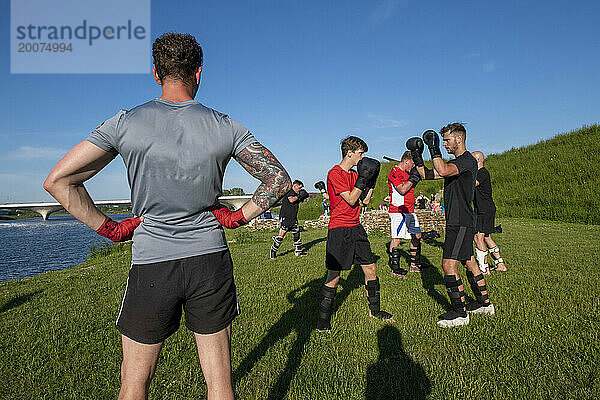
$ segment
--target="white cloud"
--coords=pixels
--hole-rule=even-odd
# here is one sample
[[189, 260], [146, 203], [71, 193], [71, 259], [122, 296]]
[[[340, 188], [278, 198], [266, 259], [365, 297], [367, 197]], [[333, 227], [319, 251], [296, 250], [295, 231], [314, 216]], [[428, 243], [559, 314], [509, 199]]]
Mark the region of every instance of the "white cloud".
[[367, 114], [368, 122], [361, 124], [354, 128], [350, 129], [352, 131], [359, 131], [366, 130], [381, 129], [398, 128], [407, 126], [408, 121], [404, 120], [401, 120], [379, 114], [371, 113]]
[[8, 154], [10, 158], [22, 160], [57, 160], [63, 157], [67, 152], [67, 150], [58, 148], [48, 147], [21, 146], [18, 150], [13, 151]]
[[491, 72], [495, 71], [495, 65], [494, 61], [489, 61], [483, 65], [483, 68], [484, 72]]
[[468, 60], [469, 59], [471, 59], [476, 58], [480, 56], [480, 53], [469, 53], [464, 56], [464, 58]]
[[375, 9], [371, 14], [369, 18], [369, 24], [373, 26], [381, 24], [382, 22], [391, 17], [399, 6], [403, 6], [407, 4], [409, 0], [383, 0]]

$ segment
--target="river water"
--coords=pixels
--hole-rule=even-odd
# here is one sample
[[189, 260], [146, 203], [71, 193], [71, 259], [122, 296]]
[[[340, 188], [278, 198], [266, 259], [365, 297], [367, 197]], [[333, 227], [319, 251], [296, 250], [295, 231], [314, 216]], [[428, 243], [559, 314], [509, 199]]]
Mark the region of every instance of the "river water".
[[[9, 220], [0, 220], [0, 282], [25, 278], [49, 271], [65, 269], [79, 264], [86, 260], [91, 245], [110, 241], [98, 235], [92, 230], [71, 216], [51, 216], [45, 222], [40, 218]], [[110, 215], [113, 220], [120, 221], [132, 215]]]

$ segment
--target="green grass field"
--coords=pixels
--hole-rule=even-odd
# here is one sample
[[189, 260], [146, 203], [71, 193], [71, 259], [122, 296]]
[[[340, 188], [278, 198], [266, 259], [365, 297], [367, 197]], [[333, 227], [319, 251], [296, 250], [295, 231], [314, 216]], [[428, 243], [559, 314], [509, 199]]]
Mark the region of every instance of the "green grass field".
[[[311, 230], [302, 234], [309, 255], [298, 259], [293, 255], [291, 239], [286, 237], [276, 261], [267, 259], [271, 232], [228, 232], [235, 265], [236, 280], [242, 313], [233, 323], [233, 374], [239, 399], [591, 399], [600, 398], [600, 306], [597, 294], [600, 280], [598, 241], [600, 226], [526, 220], [503, 219], [504, 234], [495, 235], [510, 272], [495, 272], [488, 280], [489, 293], [498, 311], [494, 317], [474, 316], [469, 326], [444, 331], [435, 326], [436, 318], [448, 305], [440, 268], [441, 241], [423, 245], [424, 256], [439, 268], [411, 274], [404, 282], [390, 276], [384, 249], [387, 238], [378, 232], [370, 236], [381, 279], [383, 309], [393, 313], [396, 322], [390, 325], [368, 318], [362, 272], [357, 268], [344, 275], [336, 297], [332, 334], [314, 332], [318, 294], [324, 275], [325, 230]], [[114, 399], [119, 388], [120, 336], [114, 325], [125, 286], [130, 259], [130, 246], [118, 245], [107, 255], [104, 249], [78, 267], [0, 285], [0, 399]], [[206, 395], [191, 333], [183, 327], [166, 342], [150, 395], [155, 399], [196, 399]]]

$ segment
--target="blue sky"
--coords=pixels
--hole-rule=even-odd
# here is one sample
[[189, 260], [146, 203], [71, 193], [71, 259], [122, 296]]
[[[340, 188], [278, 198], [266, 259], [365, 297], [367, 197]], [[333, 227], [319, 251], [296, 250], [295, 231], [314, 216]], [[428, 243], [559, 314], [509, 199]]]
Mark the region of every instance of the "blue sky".
[[[597, 27], [600, 3], [592, 1], [570, 1], [522, 2], [513, 1], [425, 2], [395, 0], [330, 2], [308, 1], [205, 1], [151, 2], [151, 41], [166, 30], [192, 33], [203, 46], [205, 58], [203, 77], [197, 100], [230, 116], [250, 129], [262, 143], [272, 150], [294, 178], [302, 179], [308, 187], [324, 178], [329, 168], [340, 160], [339, 141], [350, 133], [367, 140], [370, 157], [401, 156], [406, 139], [457, 120], [466, 123], [469, 149], [493, 153], [528, 144], [599, 121], [600, 99], [600, 38]], [[148, 48], [148, 74], [10, 74], [10, 2], [0, 2], [0, 34], [5, 46], [0, 46], [0, 78], [4, 94], [0, 99], [0, 203], [51, 200], [40, 186], [48, 172], [67, 150], [86, 137], [92, 129], [121, 109], [131, 108], [161, 94], [150, 73], [151, 57]], [[87, 185], [94, 200], [129, 198], [125, 169], [119, 157]], [[251, 192], [259, 185], [233, 161], [226, 171], [225, 188], [237, 186]]]

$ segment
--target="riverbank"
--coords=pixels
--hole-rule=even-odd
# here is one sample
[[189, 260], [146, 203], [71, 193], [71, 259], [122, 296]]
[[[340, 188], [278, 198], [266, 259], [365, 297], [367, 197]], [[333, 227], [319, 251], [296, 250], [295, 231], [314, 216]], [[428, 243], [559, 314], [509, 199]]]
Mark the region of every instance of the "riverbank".
[[[332, 335], [313, 332], [318, 293], [323, 280], [326, 229], [312, 229], [302, 233], [309, 256], [294, 258], [291, 238], [284, 239], [278, 259], [268, 260], [271, 232], [229, 231], [242, 314], [234, 321], [232, 343], [233, 370], [239, 399], [324, 399], [429, 398], [496, 399], [564, 398], [591, 399], [600, 397], [600, 322], [597, 315], [600, 303], [596, 295], [600, 280], [600, 270], [593, 265], [600, 255], [596, 245], [600, 232], [600, 226], [512, 219], [501, 220], [504, 233], [495, 236], [510, 272], [493, 274], [488, 280], [491, 297], [498, 310], [494, 317], [474, 316], [469, 326], [446, 331], [435, 327], [436, 316], [448, 305], [440, 266], [442, 237], [423, 245], [423, 256], [438, 267], [400, 281], [390, 276], [384, 246], [388, 237], [377, 232], [370, 235], [382, 286], [382, 306], [398, 321], [387, 325], [368, 318], [360, 268], [344, 274], [336, 299]], [[0, 284], [0, 397], [4, 399], [43, 398], [78, 398], [115, 399], [119, 384], [120, 336], [114, 325], [126, 282], [130, 259], [130, 244], [113, 246], [109, 254], [98, 254], [77, 267]], [[151, 398], [204, 398], [206, 394], [194, 348], [193, 336], [183, 327], [166, 343], [151, 391]]]

